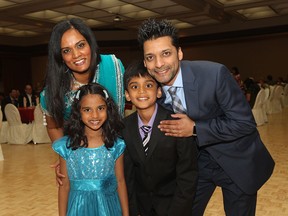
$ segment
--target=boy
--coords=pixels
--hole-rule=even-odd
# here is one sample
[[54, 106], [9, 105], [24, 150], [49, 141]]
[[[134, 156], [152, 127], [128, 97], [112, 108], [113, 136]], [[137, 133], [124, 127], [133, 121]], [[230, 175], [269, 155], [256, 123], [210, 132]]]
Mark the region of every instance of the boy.
[[[125, 128], [123, 131], [123, 135], [126, 145], [126, 150], [124, 157], [125, 176], [128, 190], [130, 215], [134, 216], [139, 215], [144, 216], [161, 215], [165, 216], [169, 215], [173, 216], [178, 215], [184, 216], [191, 215], [193, 198], [194, 198], [198, 173], [197, 168], [197, 149], [194, 141], [194, 137], [184, 138], [171, 137], [167, 136], [157, 128], [161, 120], [167, 119], [171, 119], [171, 112], [165, 109], [156, 103], [157, 98], [160, 98], [162, 94], [161, 89], [157, 82], [150, 76], [142, 61], [131, 63], [124, 74], [125, 96], [127, 101], [131, 101], [136, 108], [136, 111], [124, 119]], [[142, 131], [142, 126], [146, 126], [147, 131]]]

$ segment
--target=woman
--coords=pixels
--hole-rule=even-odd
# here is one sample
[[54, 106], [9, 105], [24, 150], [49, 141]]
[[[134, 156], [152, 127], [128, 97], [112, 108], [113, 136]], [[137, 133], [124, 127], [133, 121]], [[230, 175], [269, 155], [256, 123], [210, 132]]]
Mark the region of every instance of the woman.
[[122, 77], [124, 68], [120, 60], [113, 55], [99, 55], [99, 49], [94, 35], [90, 28], [81, 20], [76, 18], [73, 18], [68, 20], [62, 21], [53, 28], [49, 44], [48, 57], [48, 67], [45, 82], [45, 87], [40, 96], [41, 106], [43, 110], [47, 125], [48, 133], [52, 142], [57, 139], [63, 136], [63, 123], [69, 118], [71, 110], [71, 105], [77, 90], [83, 85], [96, 82], [102, 85], [107, 89], [118, 106], [122, 115], [124, 108], [124, 94]]

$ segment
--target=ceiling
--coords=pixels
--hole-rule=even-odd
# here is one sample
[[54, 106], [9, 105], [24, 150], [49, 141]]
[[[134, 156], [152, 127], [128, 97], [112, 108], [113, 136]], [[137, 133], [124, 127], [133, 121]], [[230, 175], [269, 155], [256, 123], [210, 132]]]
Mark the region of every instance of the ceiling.
[[33, 46], [47, 43], [52, 29], [55, 24], [61, 20], [73, 17], [78, 17], [82, 19], [92, 28], [96, 35], [98, 41], [129, 40], [133, 40], [136, 38], [137, 26], [145, 19], [151, 17], [169, 19], [179, 30], [180, 36], [194, 36], [234, 32], [267, 28], [277, 28], [279, 32], [284, 27], [288, 26], [288, 0], [0, 0], [0, 45], [19, 46]]

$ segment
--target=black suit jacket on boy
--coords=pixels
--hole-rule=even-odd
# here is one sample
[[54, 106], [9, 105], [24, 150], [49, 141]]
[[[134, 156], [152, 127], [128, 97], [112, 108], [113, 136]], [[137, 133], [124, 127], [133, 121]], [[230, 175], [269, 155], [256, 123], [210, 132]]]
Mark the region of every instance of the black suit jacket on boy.
[[124, 119], [125, 127], [123, 131], [123, 135], [126, 145], [126, 150], [124, 156], [125, 160], [125, 174], [129, 197], [130, 215], [135, 216], [135, 215], [148, 216], [156, 215], [161, 216], [174, 215], [179, 215], [183, 216], [191, 214], [193, 199], [195, 194], [197, 178], [197, 149], [195, 141], [193, 137], [185, 138], [180, 138], [165, 136], [157, 127], [159, 124], [160, 120], [171, 119], [171, 112], [158, 105], [158, 109], [152, 129], [147, 158], [145, 155], [141, 137], [138, 126], [138, 117], [136, 111]]

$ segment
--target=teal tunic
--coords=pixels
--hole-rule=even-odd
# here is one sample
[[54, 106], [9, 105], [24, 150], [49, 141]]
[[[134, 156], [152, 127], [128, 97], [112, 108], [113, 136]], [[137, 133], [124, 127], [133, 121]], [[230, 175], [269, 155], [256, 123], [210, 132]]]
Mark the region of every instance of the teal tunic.
[[[124, 67], [121, 61], [114, 56], [116, 55], [101, 55], [101, 61], [97, 68], [93, 82], [98, 83], [105, 87], [108, 91], [119, 108], [120, 112], [123, 116], [125, 103], [123, 78]], [[64, 115], [64, 120], [67, 120], [70, 116], [72, 103], [76, 93], [75, 89], [70, 91], [65, 94], [65, 107], [63, 115]], [[48, 111], [45, 96], [46, 90], [45, 92], [45, 88], [40, 94], [40, 103], [42, 109], [46, 115], [51, 116]]]

